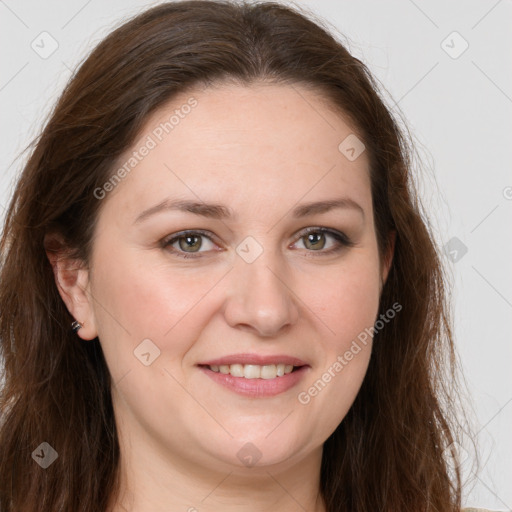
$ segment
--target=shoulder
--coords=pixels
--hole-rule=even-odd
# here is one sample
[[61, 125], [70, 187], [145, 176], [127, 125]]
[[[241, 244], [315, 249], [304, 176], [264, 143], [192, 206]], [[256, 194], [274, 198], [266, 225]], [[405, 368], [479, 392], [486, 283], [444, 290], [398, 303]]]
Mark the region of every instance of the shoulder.
[[463, 512], [494, 512], [489, 509], [477, 508], [469, 507], [471, 508], [464, 508], [460, 511]]

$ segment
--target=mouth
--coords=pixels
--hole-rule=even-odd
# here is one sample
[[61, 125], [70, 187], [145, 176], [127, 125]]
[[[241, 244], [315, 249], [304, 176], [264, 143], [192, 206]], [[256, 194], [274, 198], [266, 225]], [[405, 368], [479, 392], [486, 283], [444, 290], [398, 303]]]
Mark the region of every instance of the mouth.
[[260, 365], [251, 364], [211, 365], [199, 365], [199, 366], [210, 370], [213, 372], [236, 377], [242, 377], [246, 379], [263, 379], [268, 380], [282, 377], [300, 369], [305, 365], [298, 366], [282, 363], [276, 363], [278, 364]]
[[255, 398], [271, 397], [284, 392], [297, 385], [311, 367], [300, 359], [287, 356], [261, 356], [246, 354], [244, 355], [231, 356], [203, 363], [197, 365], [210, 379], [236, 393]]

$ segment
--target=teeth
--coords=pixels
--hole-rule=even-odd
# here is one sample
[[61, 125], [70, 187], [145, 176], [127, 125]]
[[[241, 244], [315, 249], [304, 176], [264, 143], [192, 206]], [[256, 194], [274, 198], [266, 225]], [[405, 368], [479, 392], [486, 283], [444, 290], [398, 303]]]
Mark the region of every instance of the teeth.
[[262, 367], [255, 365], [245, 365], [243, 366], [243, 370], [242, 372], [244, 377], [248, 379], [254, 379], [262, 377], [261, 373], [262, 369]]
[[213, 365], [209, 366], [210, 370], [224, 374], [230, 374], [235, 377], [243, 377], [247, 379], [256, 379], [260, 378], [265, 379], [271, 379], [284, 376], [286, 374], [291, 373], [293, 369], [293, 365], [286, 365], [281, 363], [279, 364], [274, 364], [261, 366], [249, 364], [245, 365], [238, 364], [228, 365]]
[[240, 364], [232, 364], [234, 365], [230, 365], [230, 373], [232, 376], [239, 377], [244, 377], [244, 366]]
[[277, 370], [276, 365], [267, 365], [261, 367], [261, 378], [264, 379], [271, 379], [277, 377]]

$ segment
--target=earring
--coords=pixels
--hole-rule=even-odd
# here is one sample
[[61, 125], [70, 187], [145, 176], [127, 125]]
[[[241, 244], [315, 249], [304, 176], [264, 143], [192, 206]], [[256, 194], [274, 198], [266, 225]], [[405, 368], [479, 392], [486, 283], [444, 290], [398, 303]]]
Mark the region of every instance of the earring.
[[77, 333], [79, 329], [83, 327], [84, 324], [81, 323], [75, 320], [75, 321], [72, 322], [71, 327], [73, 332], [76, 333]]

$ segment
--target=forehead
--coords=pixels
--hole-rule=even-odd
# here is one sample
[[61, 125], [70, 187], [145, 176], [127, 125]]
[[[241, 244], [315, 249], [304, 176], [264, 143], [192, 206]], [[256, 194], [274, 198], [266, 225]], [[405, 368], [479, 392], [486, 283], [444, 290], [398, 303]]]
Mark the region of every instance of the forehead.
[[314, 200], [327, 194], [348, 193], [361, 202], [368, 202], [369, 186], [368, 160], [364, 151], [355, 159], [347, 158], [345, 141], [352, 141], [355, 136], [353, 128], [318, 93], [297, 85], [280, 85], [262, 84], [243, 86], [226, 84], [180, 93], [148, 118], [135, 143], [119, 160], [116, 169], [125, 168], [124, 176], [107, 198], [118, 206], [121, 202], [130, 215], [160, 198], [174, 196], [208, 200], [212, 198], [235, 205], [246, 206], [249, 199], [266, 208], [279, 205], [283, 201], [299, 201], [301, 197]]

